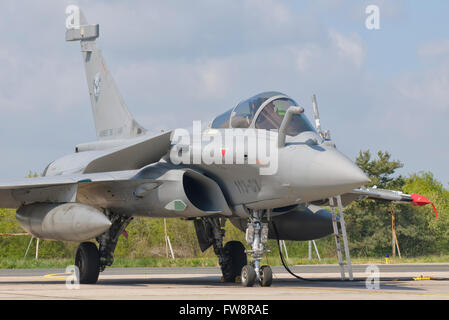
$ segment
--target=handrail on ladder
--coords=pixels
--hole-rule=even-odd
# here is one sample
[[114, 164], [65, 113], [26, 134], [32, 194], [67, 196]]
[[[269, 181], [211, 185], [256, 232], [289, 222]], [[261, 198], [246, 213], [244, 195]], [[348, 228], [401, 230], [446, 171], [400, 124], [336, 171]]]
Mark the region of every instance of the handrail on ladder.
[[[348, 243], [346, 228], [344, 217], [344, 212], [340, 195], [336, 195], [335, 198], [337, 200], [338, 212], [338, 216], [335, 209], [334, 197], [330, 197], [329, 202], [332, 214], [332, 222], [336, 244], [338, 258], [340, 267], [341, 275], [341, 279], [344, 280], [346, 276], [344, 266], [340, 238], [343, 238], [344, 252], [345, 250], [346, 265], [348, 270], [349, 280], [353, 280], [353, 275]], [[340, 224], [341, 234], [339, 232], [337, 221]]]

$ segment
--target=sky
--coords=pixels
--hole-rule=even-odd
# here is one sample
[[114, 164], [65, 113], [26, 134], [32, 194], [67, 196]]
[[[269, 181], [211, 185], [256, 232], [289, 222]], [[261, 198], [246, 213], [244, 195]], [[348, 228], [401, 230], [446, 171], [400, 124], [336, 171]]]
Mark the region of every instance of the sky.
[[[124, 0], [72, 1], [53, 0], [27, 1], [1, 0], [0, 5], [0, 27], [3, 31], [0, 46], [0, 146], [2, 153], [0, 160], [0, 180], [21, 179], [30, 171], [41, 173], [49, 162], [73, 152], [76, 144], [96, 140], [93, 120], [79, 44], [65, 42], [65, 7], [70, 4], [79, 5], [90, 24], [100, 24], [99, 46], [129, 109], [136, 120], [151, 132], [191, 126], [193, 120], [207, 121], [235, 105], [240, 101], [263, 91], [280, 91], [292, 97], [304, 108], [307, 116], [312, 119], [311, 94], [317, 94], [322, 126], [329, 131], [339, 150], [354, 160], [360, 150], [387, 151], [405, 166], [397, 172], [406, 176], [414, 172], [429, 171], [447, 187], [449, 183], [449, 23], [447, 17], [449, 2], [445, 0], [424, 1], [350, 0], [285, 1], [277, 0], [209, 0], [175, 1]], [[368, 29], [365, 21], [371, 17], [364, 11], [370, 4], [379, 8], [379, 29]]]

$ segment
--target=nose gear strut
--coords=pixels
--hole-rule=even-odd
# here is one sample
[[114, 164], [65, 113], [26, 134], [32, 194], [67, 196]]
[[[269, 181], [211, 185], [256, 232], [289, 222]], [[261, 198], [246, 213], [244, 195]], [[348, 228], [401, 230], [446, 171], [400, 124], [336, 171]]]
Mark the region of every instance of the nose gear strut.
[[268, 223], [262, 223], [262, 219], [267, 211], [263, 210], [252, 210], [250, 213], [249, 222], [246, 231], [246, 241], [251, 246], [251, 250], [246, 250], [246, 253], [250, 253], [252, 257], [252, 262], [243, 268], [241, 276], [242, 280], [242, 285], [250, 287], [255, 284], [256, 280], [263, 286], [270, 286], [272, 282], [272, 272], [270, 266], [261, 266], [261, 259], [265, 253], [270, 252], [265, 248], [268, 237]]

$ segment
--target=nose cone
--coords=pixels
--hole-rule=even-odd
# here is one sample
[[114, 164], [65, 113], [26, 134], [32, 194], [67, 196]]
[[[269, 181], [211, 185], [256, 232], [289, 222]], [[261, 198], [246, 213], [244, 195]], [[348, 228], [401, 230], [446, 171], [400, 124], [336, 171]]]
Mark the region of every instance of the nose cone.
[[311, 167], [315, 181], [317, 184], [321, 185], [321, 188], [326, 189], [331, 194], [341, 194], [349, 191], [352, 189], [357, 188], [371, 181], [366, 174], [356, 165], [349, 159], [335, 149], [328, 149], [315, 159], [315, 160]]
[[335, 151], [330, 153], [326, 155], [324, 160], [327, 164], [324, 172], [327, 176], [328, 182], [331, 185], [336, 185], [347, 186], [351, 188], [356, 188], [361, 186], [371, 181], [370, 180], [369, 177], [356, 165], [349, 159], [339, 152]]
[[299, 187], [298, 192], [302, 200], [317, 200], [349, 192], [353, 189], [362, 186], [370, 181], [366, 174], [348, 158], [334, 148], [323, 148], [314, 148], [310, 153], [304, 152], [298, 152], [295, 156], [290, 174], [295, 181], [295, 185]]

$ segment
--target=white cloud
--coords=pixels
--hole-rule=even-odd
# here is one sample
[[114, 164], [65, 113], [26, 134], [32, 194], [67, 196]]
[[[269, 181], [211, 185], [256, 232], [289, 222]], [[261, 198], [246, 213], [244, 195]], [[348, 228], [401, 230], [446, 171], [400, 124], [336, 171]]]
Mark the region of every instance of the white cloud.
[[303, 73], [306, 72], [313, 72], [313, 68], [320, 59], [321, 61], [321, 52], [322, 48], [316, 45], [312, 44], [308, 44], [293, 51], [296, 55], [296, 66], [299, 72]]
[[417, 55], [420, 59], [420, 69], [411, 71], [404, 72], [393, 81], [393, 87], [404, 101], [404, 105], [401, 109], [406, 108], [410, 110], [432, 113], [436, 117], [439, 115], [449, 115], [449, 39], [441, 39], [437, 40], [425, 42], [418, 46]]
[[260, 22], [253, 21], [259, 25], [263, 24], [271, 29], [282, 29], [286, 28], [291, 27], [294, 19], [291, 12], [282, 2], [273, 0], [243, 0], [245, 10], [244, 14], [248, 14], [248, 12], [252, 12], [251, 13], [250, 17], [259, 18]]
[[200, 62], [196, 72], [198, 80], [197, 85], [197, 92], [202, 96], [200, 97], [211, 98], [223, 97], [230, 92], [231, 80], [230, 74], [232, 67], [228, 62], [218, 59], [212, 59], [202, 63]]
[[337, 50], [338, 55], [342, 58], [352, 62], [359, 68], [362, 66], [365, 55], [365, 50], [363, 47], [360, 37], [355, 34], [351, 34], [350, 36], [346, 36], [334, 30], [330, 30], [329, 33], [330, 40]]
[[[3, 114], [8, 113], [24, 113], [32, 111], [51, 112], [64, 112], [64, 110], [75, 107], [84, 101], [87, 96], [87, 87], [84, 76], [80, 71], [82, 67], [81, 59], [78, 60], [79, 64], [75, 65], [70, 63], [68, 58], [65, 62], [63, 57], [56, 56], [52, 56], [36, 58], [25, 53], [16, 51], [15, 55], [11, 55], [9, 50], [5, 51], [0, 48], [0, 63], [2, 70], [0, 78], [0, 110]], [[83, 99], [77, 94], [81, 89], [85, 95]]]
[[444, 63], [423, 72], [416, 73], [403, 76], [397, 81], [396, 88], [405, 100], [408, 109], [411, 109], [427, 111], [434, 111], [439, 113], [449, 111], [449, 63]]

